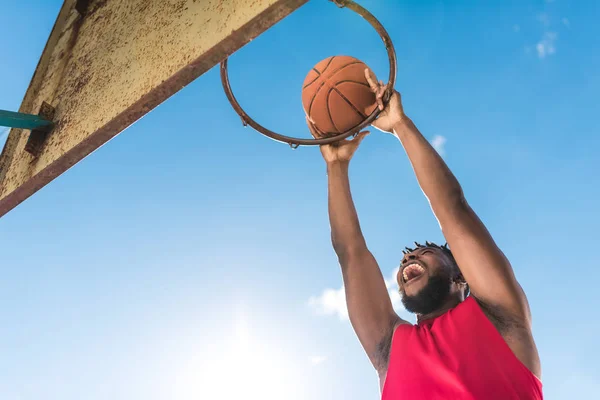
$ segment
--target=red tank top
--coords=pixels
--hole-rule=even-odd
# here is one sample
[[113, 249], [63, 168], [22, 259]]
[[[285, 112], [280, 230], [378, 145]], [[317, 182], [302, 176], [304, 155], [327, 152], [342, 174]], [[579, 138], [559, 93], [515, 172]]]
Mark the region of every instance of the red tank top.
[[465, 301], [441, 316], [416, 325], [404, 324], [397, 327], [393, 336], [387, 374], [382, 393], [382, 400], [543, 400], [542, 383], [515, 355], [472, 297], [468, 297]]

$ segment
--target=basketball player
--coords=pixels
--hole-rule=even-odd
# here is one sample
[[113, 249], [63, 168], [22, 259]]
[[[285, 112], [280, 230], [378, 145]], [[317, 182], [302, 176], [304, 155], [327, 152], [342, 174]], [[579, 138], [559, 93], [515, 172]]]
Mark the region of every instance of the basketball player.
[[[379, 377], [383, 400], [429, 400], [444, 399], [479, 400], [542, 399], [541, 364], [532, 334], [530, 309], [524, 292], [515, 277], [511, 265], [464, 197], [461, 187], [443, 160], [403, 111], [400, 94], [395, 90], [386, 108], [382, 100], [386, 87], [367, 69], [366, 75], [382, 112], [372, 126], [398, 138], [409, 158], [419, 183], [441, 227], [447, 246], [427, 242], [405, 250], [397, 277], [403, 305], [418, 318], [415, 326], [404, 320], [394, 312], [382, 274], [363, 237], [351, 195], [348, 173], [349, 163], [355, 151], [368, 132], [361, 132], [353, 139], [322, 146], [321, 151], [327, 165], [330, 221], [332, 232], [332, 242], [341, 266], [351, 324]], [[313, 136], [321, 136], [312, 123], [307, 121]]]

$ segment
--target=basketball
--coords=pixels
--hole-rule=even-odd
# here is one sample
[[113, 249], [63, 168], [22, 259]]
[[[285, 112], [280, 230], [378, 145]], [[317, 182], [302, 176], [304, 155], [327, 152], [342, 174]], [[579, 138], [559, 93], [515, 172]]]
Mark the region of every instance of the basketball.
[[306, 77], [302, 91], [302, 101], [304, 110], [308, 117], [313, 121], [316, 128], [327, 137], [336, 135], [347, 131], [360, 124], [374, 111], [377, 106], [375, 94], [371, 90], [365, 75], [366, 64], [355, 58], [348, 56], [334, 56], [321, 61], [313, 67]]

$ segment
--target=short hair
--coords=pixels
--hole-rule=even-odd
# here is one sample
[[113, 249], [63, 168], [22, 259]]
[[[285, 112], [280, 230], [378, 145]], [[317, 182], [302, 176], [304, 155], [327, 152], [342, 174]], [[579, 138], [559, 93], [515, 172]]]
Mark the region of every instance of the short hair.
[[[462, 278], [462, 273], [447, 243], [443, 245], [439, 245], [435, 243], [427, 241], [426, 240], [425, 245], [419, 243], [415, 241], [415, 248], [406, 247], [402, 251], [404, 255], [411, 253], [418, 249], [423, 248], [431, 248], [439, 250], [446, 254], [450, 260], [453, 266], [458, 272]], [[470, 291], [468, 283], [467, 284], [465, 279], [466, 287], [464, 293], [465, 299], [470, 293]]]

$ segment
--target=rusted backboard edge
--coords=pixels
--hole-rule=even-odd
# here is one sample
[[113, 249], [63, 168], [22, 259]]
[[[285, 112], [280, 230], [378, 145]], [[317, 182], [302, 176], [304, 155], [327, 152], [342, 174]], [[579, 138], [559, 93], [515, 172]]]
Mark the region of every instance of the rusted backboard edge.
[[[71, 13], [74, 8], [75, 0], [65, 0], [58, 15], [37, 65], [18, 112], [35, 114], [36, 110], [32, 109], [35, 98], [45, 76], [49, 62], [52, 56], [53, 50], [62, 34], [63, 29]], [[0, 185], [4, 180], [6, 171], [11, 162], [15, 152], [21, 135], [29, 133], [21, 129], [12, 129], [9, 133], [9, 135], [0, 155]]]
[[135, 103], [72, 149], [42, 170], [4, 198], [0, 200], [0, 218], [4, 215], [53, 180], [106, 143], [132, 124], [197, 78], [235, 52], [272, 26], [309, 1], [307, 0], [280, 0], [255, 17], [239, 29], [234, 31], [225, 39], [141, 98]]

